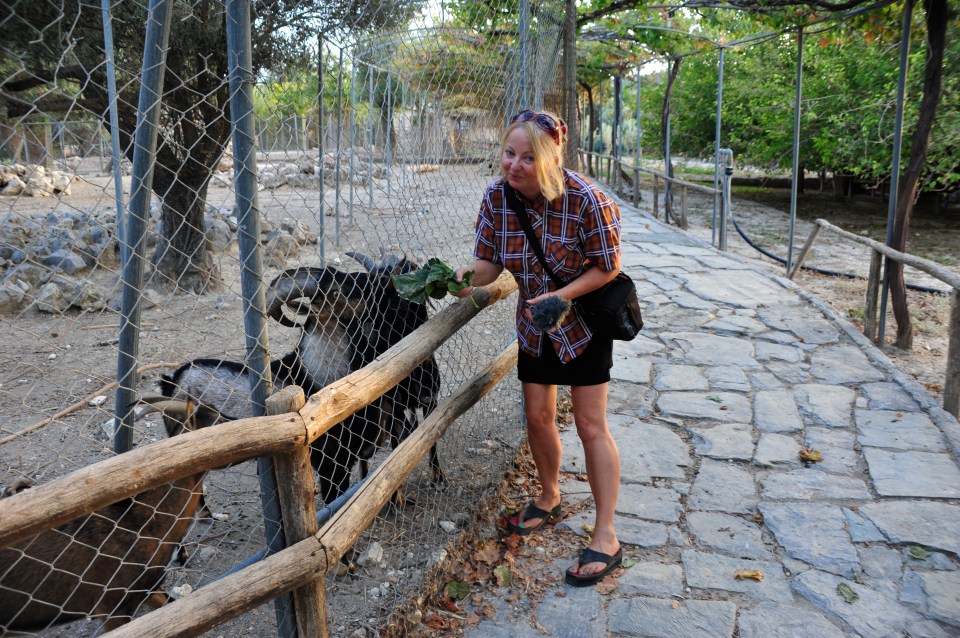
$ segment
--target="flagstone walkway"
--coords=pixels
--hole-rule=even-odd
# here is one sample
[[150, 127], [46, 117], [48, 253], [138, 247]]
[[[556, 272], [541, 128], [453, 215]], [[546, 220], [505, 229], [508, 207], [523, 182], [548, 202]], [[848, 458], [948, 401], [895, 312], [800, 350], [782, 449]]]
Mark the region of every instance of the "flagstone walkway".
[[[924, 388], [906, 376], [830, 306], [787, 281], [623, 205], [624, 269], [637, 280], [646, 326], [636, 341], [616, 343], [608, 421], [620, 448], [622, 473], [617, 525], [629, 564], [615, 589], [568, 587], [558, 563], [544, 567], [544, 591], [534, 599], [505, 595], [481, 621], [465, 631], [468, 638], [555, 636], [559, 638], [634, 636], [665, 638], [753, 638], [930, 637], [960, 636], [960, 429], [955, 418], [943, 411]], [[565, 508], [575, 512], [545, 534], [570, 532], [583, 536], [593, 517], [587, 483], [575, 479], [586, 470], [574, 428], [564, 431]], [[517, 563], [533, 569], [545, 551], [534, 543], [527, 545]], [[821, 452], [822, 462], [804, 463], [799, 456], [803, 447]], [[762, 581], [734, 578], [738, 570], [760, 570]]]

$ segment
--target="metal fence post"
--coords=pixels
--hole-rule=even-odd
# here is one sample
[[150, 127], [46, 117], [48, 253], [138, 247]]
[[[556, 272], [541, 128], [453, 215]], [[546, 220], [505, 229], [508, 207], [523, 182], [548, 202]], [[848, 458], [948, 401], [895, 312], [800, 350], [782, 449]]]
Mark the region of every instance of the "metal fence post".
[[724, 164], [724, 176], [722, 182], [722, 202], [720, 218], [719, 237], [719, 241], [718, 248], [722, 251], [727, 251], [727, 226], [730, 213], [731, 193], [731, 182], [733, 171], [733, 153], [731, 149], [720, 149], [719, 155]]
[[125, 229], [126, 260], [123, 264], [121, 279], [121, 313], [118, 360], [118, 388], [116, 396], [114, 450], [117, 454], [128, 451], [132, 445], [134, 414], [131, 407], [135, 400], [141, 309], [140, 301], [143, 282], [146, 222], [149, 216], [155, 152], [165, 71], [165, 63], [173, 10], [173, 0], [150, 0], [138, 108], [139, 112], [136, 129], [129, 215]]
[[[252, 87], [253, 83], [250, 4], [244, 0], [230, 0], [227, 4], [227, 40], [229, 71], [231, 117], [233, 121], [234, 168], [238, 224], [238, 244], [242, 262], [241, 283], [247, 358], [246, 363], [251, 371], [251, 402], [254, 416], [266, 415], [266, 400], [272, 390], [265, 311], [262, 259], [259, 246], [260, 220], [257, 199], [256, 153]], [[257, 461], [266, 543], [271, 553], [282, 550], [285, 546], [273, 458], [261, 457]], [[275, 599], [275, 607], [279, 635], [285, 638], [295, 636], [295, 616], [292, 598], [289, 594]]]

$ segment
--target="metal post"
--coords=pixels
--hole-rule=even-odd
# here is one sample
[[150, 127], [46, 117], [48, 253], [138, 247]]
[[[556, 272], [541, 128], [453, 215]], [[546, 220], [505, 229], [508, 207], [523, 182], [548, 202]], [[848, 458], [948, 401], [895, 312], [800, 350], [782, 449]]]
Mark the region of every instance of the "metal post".
[[798, 29], [796, 80], [794, 116], [793, 155], [792, 162], [792, 179], [790, 208], [789, 231], [785, 273], [790, 273], [793, 265], [793, 249], [797, 208], [797, 198], [799, 187], [798, 180], [804, 178], [799, 172], [799, 155], [801, 115], [802, 82], [803, 76], [802, 66], [804, 34], [802, 26]]
[[375, 135], [376, 131], [374, 116], [374, 83], [373, 78], [374, 68], [371, 63], [368, 67], [369, 114], [369, 137], [370, 141], [369, 148], [368, 179], [368, 205], [372, 210], [373, 204], [373, 174], [374, 160], [373, 155], [376, 139]]
[[719, 191], [720, 171], [721, 116], [723, 92], [723, 77], [725, 57], [725, 48], [721, 46], [719, 50], [718, 76], [717, 87], [717, 101], [715, 135], [715, 162], [714, 185], [715, 192], [713, 199], [712, 234], [711, 244], [717, 245], [717, 220], [720, 194], [715, 191]]
[[520, 39], [519, 43], [520, 47], [520, 64], [519, 95], [519, 110], [527, 109], [530, 103], [528, 92], [528, 70], [531, 44], [530, 41], [531, 36], [530, 31], [530, 0], [520, 0], [520, 8], [519, 31]]
[[[892, 163], [886, 238], [885, 244], [892, 247], [894, 225], [899, 193], [900, 163], [903, 121], [905, 87], [908, 70], [908, 64], [913, 0], [906, 0], [904, 6], [901, 42], [901, 53], [898, 82]], [[885, 325], [887, 300], [889, 288], [889, 258], [884, 258], [884, 272], [879, 316], [878, 339], [877, 343], [882, 347], [885, 336]]]
[[[116, 81], [112, 19], [110, 8], [110, 0], [101, 0], [107, 78], [111, 142], [111, 156], [113, 169], [114, 192], [116, 205], [117, 227], [117, 237], [125, 238], [124, 227], [124, 206], [122, 181], [119, 120], [117, 107], [118, 99]], [[126, 258], [123, 254], [128, 251], [124, 241], [120, 241], [121, 263], [126, 263]]]
[[[351, 59], [351, 79], [350, 96], [351, 100], [350, 113], [350, 150], [348, 196], [348, 219], [352, 224], [354, 212], [355, 170], [356, 123], [356, 59]], [[337, 244], [339, 245], [339, 234], [338, 232]]]
[[342, 128], [343, 92], [342, 88], [343, 72], [343, 50], [341, 46], [339, 49], [339, 62], [337, 84], [337, 92], [336, 115], [337, 120], [336, 127], [335, 184], [335, 245], [339, 246], [340, 236], [340, 202], [341, 198], [340, 189], [341, 159]]
[[[242, 261], [241, 284], [247, 357], [246, 364], [251, 369], [251, 400], [253, 416], [265, 416], [266, 400], [272, 389], [269, 359], [264, 293], [262, 282], [262, 257], [259, 249], [260, 221], [257, 200], [256, 152], [252, 86], [254, 81], [252, 60], [250, 3], [245, 0], [228, 0], [226, 21], [231, 115], [233, 122], [233, 139], [238, 245]], [[271, 554], [285, 548], [275, 471], [272, 457], [260, 457], [257, 461], [266, 543]], [[288, 594], [275, 599], [275, 607], [279, 636], [295, 637], [295, 620], [292, 597]]]
[[115, 405], [115, 421], [114, 452], [119, 453], [128, 451], [132, 445], [134, 414], [132, 408], [135, 398], [141, 310], [140, 295], [143, 285], [145, 243], [144, 236], [149, 215], [157, 135], [168, 45], [174, 0], [151, 0], [148, 11], [136, 129], [129, 215], [124, 241], [127, 247], [126, 260], [122, 265], [121, 284], [121, 312], [118, 361], [118, 386]]
[[323, 95], [324, 90], [323, 53], [324, 42], [321, 38], [318, 43], [318, 133], [319, 157], [318, 166], [319, 182], [318, 186], [319, 192], [318, 222], [319, 228], [318, 238], [320, 263], [325, 263], [325, 148], [325, 137]]
[[[641, 165], [642, 156], [641, 149], [642, 140], [641, 133], [641, 116], [642, 112], [641, 105], [641, 67], [638, 66], [636, 80], [636, 137], [635, 160], [635, 165], [638, 169]], [[636, 172], [637, 179], [636, 188], [638, 194], [639, 192], [639, 172]]]
[[621, 141], [622, 133], [621, 129], [622, 119], [622, 75], [617, 75], [613, 77], [614, 100], [614, 113], [612, 133], [611, 137], [612, 141], [615, 171], [611, 181], [615, 192], [619, 189], [620, 173], [622, 158], [622, 146]]
[[731, 180], [733, 172], [733, 153], [731, 149], [719, 149], [719, 155], [724, 165], [724, 177], [722, 183], [722, 203], [720, 215], [719, 240], [718, 248], [722, 251], [727, 251], [727, 230], [728, 220], [730, 216], [731, 196], [730, 192]]
[[387, 197], [389, 198], [392, 194], [392, 168], [393, 162], [392, 127], [393, 114], [392, 101], [392, 74], [388, 73], [387, 79], [386, 98], [386, 107], [387, 111], [385, 139], [385, 156], [387, 187]]

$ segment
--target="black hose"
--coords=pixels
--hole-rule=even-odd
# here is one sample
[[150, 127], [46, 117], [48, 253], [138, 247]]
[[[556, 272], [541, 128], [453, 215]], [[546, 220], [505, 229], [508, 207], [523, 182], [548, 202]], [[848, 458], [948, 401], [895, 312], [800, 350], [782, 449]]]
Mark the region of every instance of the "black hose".
[[[731, 213], [730, 218], [739, 234], [747, 244], [762, 254], [784, 265], [788, 265], [786, 259], [777, 256], [764, 249], [749, 238], [742, 229]], [[822, 269], [814, 267], [801, 265], [800, 269], [824, 275], [852, 279], [864, 280], [868, 278], [854, 274]], [[921, 292], [945, 295], [949, 292], [938, 289], [909, 283], [905, 285], [909, 289]]]

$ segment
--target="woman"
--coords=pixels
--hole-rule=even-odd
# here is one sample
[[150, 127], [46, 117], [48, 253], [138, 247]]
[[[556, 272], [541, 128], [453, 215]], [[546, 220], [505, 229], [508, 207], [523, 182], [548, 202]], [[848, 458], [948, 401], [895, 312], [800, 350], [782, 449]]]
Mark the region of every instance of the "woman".
[[[489, 285], [506, 268], [517, 280], [519, 291], [517, 322], [519, 347], [518, 376], [522, 383], [529, 442], [541, 488], [539, 496], [508, 522], [509, 531], [527, 536], [561, 515], [559, 480], [561, 441], [556, 422], [557, 385], [570, 385], [576, 427], [585, 451], [587, 473], [597, 510], [593, 538], [566, 574], [567, 582], [578, 587], [595, 583], [621, 564], [622, 551], [613, 526], [620, 474], [618, 449], [606, 422], [607, 389], [612, 365], [612, 340], [593, 334], [577, 313], [575, 304], [553, 332], [545, 333], [533, 326], [531, 308], [553, 295], [571, 301], [604, 285], [618, 275], [620, 260], [620, 214], [615, 204], [582, 176], [562, 167], [562, 152], [567, 129], [563, 121], [550, 113], [525, 111], [514, 117], [504, 135], [501, 147], [502, 177], [494, 181], [486, 190], [477, 219], [472, 286]], [[545, 271], [526, 238], [514, 209], [523, 206], [553, 273], [564, 284], [559, 287]], [[458, 297], [470, 294], [471, 287], [458, 293]]]

